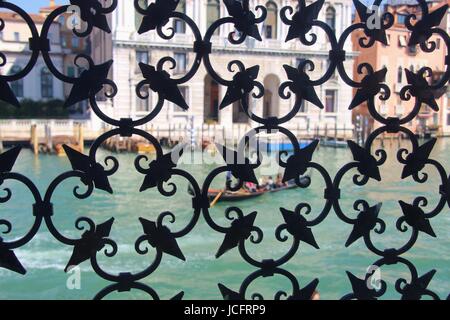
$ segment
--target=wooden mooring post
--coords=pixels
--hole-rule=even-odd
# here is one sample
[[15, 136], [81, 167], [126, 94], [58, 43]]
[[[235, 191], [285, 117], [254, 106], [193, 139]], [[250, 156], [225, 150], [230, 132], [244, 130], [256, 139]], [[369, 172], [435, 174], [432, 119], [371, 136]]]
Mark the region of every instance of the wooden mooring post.
[[78, 126], [78, 132], [77, 136], [78, 140], [78, 145], [80, 152], [84, 152], [84, 128], [82, 123], [79, 123]]
[[45, 127], [45, 146], [44, 148], [45, 152], [50, 153], [53, 151], [53, 142], [52, 133], [52, 129], [50, 125], [46, 124]]
[[0, 129], [0, 153], [2, 153], [4, 148], [3, 143], [2, 135], [1, 126]]
[[38, 125], [34, 124], [32, 125], [31, 126], [31, 140], [30, 142], [34, 155], [38, 155], [39, 151], [39, 144], [37, 134], [37, 126]]
[[337, 141], [338, 137], [338, 130], [337, 121], [335, 122], [334, 133], [334, 141]]

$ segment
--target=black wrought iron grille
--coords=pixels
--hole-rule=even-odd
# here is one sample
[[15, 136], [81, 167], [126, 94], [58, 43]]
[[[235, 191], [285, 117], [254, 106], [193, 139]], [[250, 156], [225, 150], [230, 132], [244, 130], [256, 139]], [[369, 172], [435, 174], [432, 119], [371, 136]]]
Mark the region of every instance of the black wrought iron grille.
[[[170, 57], [162, 58], [155, 66], [140, 63], [143, 79], [135, 93], [142, 99], [148, 98], [140, 92], [145, 85], [158, 95], [158, 103], [148, 115], [140, 119], [114, 119], [105, 114], [97, 104], [97, 97], [106, 93], [110, 99], [118, 93], [115, 83], [107, 78], [113, 60], [96, 65], [90, 56], [78, 55], [76, 59], [86, 59], [90, 66], [78, 78], [65, 75], [54, 66], [50, 53], [49, 29], [53, 21], [66, 11], [69, 6], [61, 6], [49, 14], [40, 33], [26, 11], [11, 2], [0, 1], [0, 7], [16, 12], [27, 23], [32, 35], [28, 42], [31, 52], [28, 64], [18, 73], [0, 76], [0, 99], [16, 106], [20, 105], [9, 83], [23, 78], [32, 70], [41, 54], [51, 74], [61, 81], [73, 85], [66, 106], [88, 99], [94, 113], [113, 128], [97, 138], [86, 155], [64, 146], [73, 170], [59, 174], [43, 193], [28, 177], [12, 170], [21, 148], [15, 147], [0, 155], [0, 185], [7, 180], [15, 180], [27, 187], [35, 197], [30, 216], [34, 221], [28, 232], [20, 238], [12, 241], [0, 237], [0, 267], [25, 275], [27, 266], [21, 264], [13, 251], [26, 245], [38, 234], [44, 223], [55, 239], [74, 251], [66, 268], [89, 262], [96, 274], [111, 283], [94, 297], [100, 299], [115, 291], [143, 290], [153, 299], [159, 299], [157, 292], [141, 280], [154, 274], [166, 254], [186, 260], [178, 244], [194, 228], [202, 215], [212, 232], [223, 234], [223, 241], [215, 254], [217, 258], [232, 250], [238, 250], [243, 259], [255, 269], [242, 283], [241, 288], [229, 288], [219, 283], [218, 288], [225, 299], [264, 299], [261, 294], [255, 293], [250, 296], [247, 290], [254, 280], [264, 277], [282, 276], [292, 283], [292, 288], [273, 294], [275, 299], [310, 299], [320, 283], [318, 278], [300, 284], [296, 276], [283, 267], [298, 253], [301, 244], [319, 248], [312, 229], [324, 221], [332, 211], [345, 223], [353, 227], [349, 235], [337, 235], [347, 247], [357, 241], [363, 241], [376, 260], [373, 264], [379, 266], [400, 264], [410, 271], [409, 279], [397, 278], [395, 288], [404, 299], [439, 298], [428, 286], [436, 270], [419, 273], [413, 263], [404, 258], [404, 254], [413, 248], [419, 236], [436, 236], [432, 228], [433, 219], [450, 205], [450, 179], [446, 170], [439, 162], [429, 157], [435, 143], [435, 138], [422, 144], [406, 125], [417, 117], [423, 105], [439, 110], [432, 91], [445, 87], [450, 77], [450, 57], [445, 58], [446, 69], [440, 79], [432, 84], [426, 78], [433, 76], [433, 70], [426, 66], [415, 73], [405, 69], [409, 80], [400, 93], [402, 101], [415, 100], [414, 108], [404, 117], [385, 117], [376, 110], [377, 100], [387, 100], [391, 93], [384, 80], [387, 69], [375, 70], [368, 64], [358, 65], [358, 72], [365, 75], [361, 82], [355, 81], [343, 66], [347, 56], [343, 45], [355, 30], [362, 29], [365, 35], [358, 43], [365, 48], [377, 42], [386, 43], [386, 31], [393, 26], [394, 16], [387, 12], [383, 14], [381, 28], [373, 29], [368, 26], [367, 7], [357, 0], [353, 1], [361, 21], [346, 28], [338, 39], [331, 27], [317, 18], [325, 1], [319, 0], [307, 5], [304, 0], [299, 0], [297, 8], [286, 6], [280, 12], [281, 21], [289, 27], [288, 41], [298, 41], [305, 46], [312, 46], [318, 38], [310, 32], [313, 26], [325, 32], [330, 45], [328, 69], [320, 79], [312, 81], [308, 74], [314, 67], [313, 61], [305, 60], [296, 68], [285, 66], [287, 80], [279, 87], [279, 95], [283, 100], [295, 95], [296, 101], [289, 113], [281, 117], [262, 118], [252, 113], [247, 98], [260, 99], [264, 94], [264, 87], [258, 80], [258, 66], [246, 66], [245, 61], [233, 60], [227, 65], [233, 79], [224, 79], [214, 69], [210, 60], [213, 54], [211, 38], [220, 25], [231, 24], [237, 30], [229, 34], [228, 41], [233, 45], [241, 44], [250, 37], [262, 42], [258, 26], [265, 21], [267, 10], [264, 6], [250, 7], [249, 0], [223, 0], [229, 15], [216, 21], [202, 35], [195, 21], [185, 14], [176, 11], [178, 0], [158, 0], [144, 8], [135, 0], [134, 7], [143, 17], [139, 32], [156, 32], [162, 39], [172, 39], [174, 34], [163, 29], [171, 19], [182, 19], [192, 31], [195, 38], [192, 49], [196, 56], [191, 68], [181, 78], [173, 79], [165, 69], [168, 63], [176, 67], [176, 61]], [[309, 169], [319, 172], [313, 179], [322, 179], [325, 186], [323, 194], [316, 195], [324, 200], [323, 210], [314, 218], [309, 217], [311, 206], [301, 198], [296, 208], [280, 208], [284, 223], [274, 227], [277, 241], [291, 241], [290, 249], [280, 258], [256, 259], [248, 249], [248, 242], [260, 244], [264, 232], [254, 224], [257, 212], [246, 212], [235, 206], [228, 207], [224, 213], [229, 223], [221, 226], [210, 213], [210, 204], [207, 193], [212, 182], [219, 174], [230, 171], [234, 177], [228, 188], [238, 191], [246, 181], [257, 182], [254, 171], [261, 163], [261, 153], [247, 150], [251, 134], [244, 137], [236, 150], [222, 149], [226, 164], [213, 170], [201, 184], [190, 173], [178, 168], [173, 152], [181, 153], [181, 148], [165, 154], [157, 138], [139, 127], [152, 121], [161, 111], [166, 99], [185, 109], [189, 108], [178, 87], [193, 78], [202, 63], [211, 77], [227, 90], [219, 109], [225, 108], [235, 102], [240, 102], [243, 111], [257, 125], [252, 134], [280, 132], [288, 138], [296, 148], [292, 155], [279, 151], [279, 165], [285, 169], [283, 181], [294, 179], [299, 187], [307, 188], [311, 181], [298, 178]], [[166, 197], [172, 197], [178, 189], [170, 180], [176, 175], [186, 179], [192, 187], [192, 218], [181, 230], [173, 231], [169, 225], [176, 220], [176, 213], [164, 212], [154, 221], [141, 218], [143, 233], [135, 242], [135, 251], [143, 256], [151, 250], [157, 252], [148, 267], [137, 273], [124, 271], [113, 275], [106, 271], [98, 261], [99, 255], [115, 256], [119, 245], [109, 236], [114, 218], [96, 225], [90, 217], [77, 218], [74, 226], [83, 233], [79, 238], [69, 238], [62, 234], [54, 224], [54, 217], [65, 213], [53, 211], [53, 195], [63, 181], [78, 177], [87, 190], [73, 189], [73, 195], [79, 199], [86, 199], [96, 190], [113, 192], [109, 179], [118, 169], [119, 161], [113, 156], [105, 157], [103, 165], [97, 158], [97, 152], [102, 143], [113, 136], [128, 137], [140, 135], [156, 148], [156, 159], [149, 163], [146, 156], [136, 156], [135, 169], [145, 177], [141, 190], [155, 188]], [[382, 126], [371, 133], [364, 145], [347, 141], [354, 160], [341, 168], [333, 178], [323, 165], [312, 161], [318, 140], [301, 149], [295, 135], [284, 127], [299, 111], [303, 99], [320, 108], [324, 108], [314, 89], [329, 80], [336, 70], [347, 86], [358, 89], [348, 109], [357, 108], [365, 102], [372, 118]], [[372, 240], [373, 233], [383, 234], [386, 228], [380, 204], [369, 204], [366, 200], [354, 199], [354, 213], [346, 212], [341, 208], [342, 181], [354, 170], [352, 182], [361, 187], [373, 179], [382, 187], [380, 168], [388, 157], [384, 149], [374, 149], [374, 140], [385, 132], [404, 134], [411, 144], [411, 150], [399, 149], [396, 158], [403, 167], [401, 178], [412, 177], [417, 183], [425, 184], [429, 177], [422, 171], [426, 165], [433, 167], [441, 177], [439, 201], [431, 211], [424, 211], [428, 202], [425, 197], [418, 197], [410, 204], [399, 199], [402, 215], [395, 224], [396, 232], [410, 234], [409, 239], [400, 247], [379, 248]], [[418, 0], [422, 13], [420, 19], [413, 15], [407, 17], [406, 26], [410, 32], [409, 45], [419, 45], [424, 52], [430, 53], [436, 49], [436, 43], [429, 40], [432, 35], [440, 36], [449, 52], [450, 36], [439, 26], [448, 6], [430, 13], [425, 0]], [[71, 0], [69, 4], [79, 6], [82, 18], [89, 26], [85, 32], [73, 31], [76, 36], [87, 37], [95, 27], [109, 33], [106, 16], [116, 10], [117, 0], [110, 1], [108, 8], [96, 0]], [[369, 273], [362, 277], [346, 272], [353, 292], [343, 294], [342, 299], [375, 299], [383, 296], [387, 288], [386, 282], [382, 281], [379, 290], [365, 285], [373, 274]], [[11, 199], [12, 191], [6, 187], [0, 201], [4, 206]], [[3, 233], [6, 238], [13, 227], [9, 221], [2, 219]], [[174, 299], [183, 298], [183, 287], [179, 290]], [[6, 62], [6, 54], [0, 53], [3, 66]], [[375, 0], [374, 5], [379, 6], [382, 0]], [[0, 31], [6, 23], [0, 20]], [[235, 157], [225, 157], [227, 152]]]

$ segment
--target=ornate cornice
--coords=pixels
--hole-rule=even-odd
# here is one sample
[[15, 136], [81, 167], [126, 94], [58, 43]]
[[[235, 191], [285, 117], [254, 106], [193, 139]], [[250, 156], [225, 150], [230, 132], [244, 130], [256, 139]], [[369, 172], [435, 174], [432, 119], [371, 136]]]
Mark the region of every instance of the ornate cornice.
[[[264, 55], [286, 57], [294, 57], [299, 55], [313, 57], [327, 58], [329, 54], [329, 50], [301, 50], [258, 48], [251, 48], [227, 47], [213, 46], [212, 52], [228, 54]], [[191, 52], [193, 47], [186, 44], [175, 44], [151, 43], [139, 41], [127, 40], [113, 40], [113, 46], [131, 48], [143, 48], [174, 51], [184, 51]], [[358, 52], [352, 51], [346, 51], [346, 58], [352, 59], [358, 55]]]

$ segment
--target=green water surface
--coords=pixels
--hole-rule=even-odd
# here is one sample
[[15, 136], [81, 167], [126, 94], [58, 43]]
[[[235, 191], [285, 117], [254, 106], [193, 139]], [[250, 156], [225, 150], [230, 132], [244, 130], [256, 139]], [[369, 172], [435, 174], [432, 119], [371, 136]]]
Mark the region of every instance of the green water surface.
[[[160, 213], [169, 210], [178, 217], [171, 230], [180, 230], [192, 218], [191, 199], [187, 192], [187, 182], [180, 178], [171, 179], [178, 185], [178, 191], [173, 197], [165, 198], [156, 190], [138, 191], [144, 177], [134, 169], [134, 154], [117, 155], [120, 165], [118, 172], [109, 179], [114, 190], [113, 196], [97, 189], [89, 199], [79, 200], [73, 196], [72, 189], [78, 185], [83, 186], [77, 178], [70, 179], [59, 186], [53, 198], [55, 226], [66, 236], [79, 237], [81, 233], [73, 225], [78, 216], [88, 216], [98, 224], [112, 217], [116, 218], [110, 235], [118, 244], [118, 254], [112, 258], [100, 258], [101, 265], [110, 273], [142, 271], [153, 259], [155, 251], [150, 248], [148, 255], [138, 255], [134, 249], [135, 240], [143, 233], [138, 217], [155, 220]], [[143, 281], [156, 290], [162, 299], [169, 299], [180, 291], [185, 291], [184, 299], [222, 299], [217, 286], [219, 282], [237, 291], [244, 278], [256, 269], [246, 263], [235, 249], [216, 259], [215, 254], [223, 239], [223, 235], [213, 231], [201, 217], [193, 231], [178, 241], [187, 262], [165, 255], [157, 271]], [[100, 290], [110, 284], [95, 274], [88, 261], [81, 264], [81, 289], [69, 290], [66, 284], [68, 277], [63, 271], [73, 249], [57, 242], [43, 224], [39, 232], [30, 243], [14, 251], [28, 272], [23, 276], [0, 268], [0, 299], [91, 299]], [[283, 266], [297, 277], [302, 286], [317, 277], [320, 281], [318, 289], [322, 299], [338, 299], [352, 290], [345, 271], [347, 270], [362, 278], [367, 268], [379, 258], [367, 249], [361, 239], [346, 249], [344, 244], [352, 228], [337, 218], [332, 209], [326, 219], [313, 229], [320, 251], [302, 242], [298, 254]], [[381, 248], [402, 246], [409, 238], [411, 229], [404, 233], [396, 229], [395, 222], [402, 214], [398, 203], [400, 199], [411, 203], [416, 196], [426, 196], [429, 201], [427, 209], [433, 208], [439, 199], [438, 188], [440, 183], [434, 168], [426, 168], [430, 179], [424, 184], [419, 184], [411, 179], [400, 180], [401, 167], [394, 156], [398, 146], [394, 143], [385, 147], [390, 151], [388, 161], [382, 168], [382, 182], [369, 182], [364, 188], [352, 184], [353, 171], [345, 176], [341, 185], [342, 195], [341, 203], [348, 215], [356, 216], [357, 212], [352, 209], [354, 201], [361, 198], [373, 205], [379, 202], [383, 203], [380, 215], [388, 226], [382, 235], [373, 235], [374, 242]], [[257, 259], [277, 258], [285, 254], [290, 247], [292, 239], [282, 243], [275, 239], [275, 228], [284, 222], [278, 208], [283, 207], [292, 210], [302, 201], [312, 205], [311, 219], [319, 213], [324, 205], [323, 195], [324, 183], [319, 174], [314, 171], [312, 185], [307, 189], [298, 189], [265, 195], [238, 204], [245, 214], [257, 211], [256, 225], [264, 231], [264, 239], [259, 245], [248, 244], [248, 251]], [[421, 233], [415, 246], [403, 256], [415, 264], [420, 275], [433, 269], [438, 271], [428, 287], [444, 299], [450, 291], [450, 219], [448, 206], [430, 222], [438, 238]], [[27, 150], [23, 150], [13, 170], [32, 178], [42, 194], [57, 175], [71, 169], [67, 158], [43, 155], [35, 157]], [[5, 181], [3, 187], [10, 187], [13, 193], [11, 201], [0, 205], [1, 218], [11, 220], [13, 231], [4, 237], [6, 241], [23, 236], [33, 223], [32, 209], [33, 197], [19, 182]], [[320, 148], [314, 155], [314, 160], [324, 166], [333, 177], [342, 165], [352, 160], [349, 149]], [[266, 299], [271, 299], [278, 290], [291, 291], [291, 284], [281, 276], [256, 280], [249, 288], [247, 299], [255, 292], [263, 294]], [[382, 267], [381, 273], [389, 288], [383, 298], [394, 299], [400, 297], [394, 287], [395, 280], [402, 277], [409, 280], [409, 271], [402, 265]], [[182, 164], [181, 168], [191, 173], [201, 185], [206, 176], [217, 164]], [[432, 157], [442, 162], [446, 168], [450, 169], [450, 140], [440, 140], [433, 151]], [[211, 211], [211, 216], [219, 223], [225, 225], [224, 212], [229, 203], [219, 203]], [[143, 292], [133, 290], [127, 293], [114, 293], [107, 298], [141, 299], [149, 298]], [[223, 186], [223, 176], [219, 176], [215, 185]], [[108, 153], [100, 151], [97, 159], [103, 159]]]

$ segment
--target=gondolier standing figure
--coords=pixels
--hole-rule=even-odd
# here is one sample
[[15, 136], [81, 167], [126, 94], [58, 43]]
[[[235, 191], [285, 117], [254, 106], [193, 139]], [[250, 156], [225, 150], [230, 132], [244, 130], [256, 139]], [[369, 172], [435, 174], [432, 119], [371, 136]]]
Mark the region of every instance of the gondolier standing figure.
[[227, 190], [231, 189], [232, 175], [231, 171], [227, 171], [226, 178], [225, 190]]

